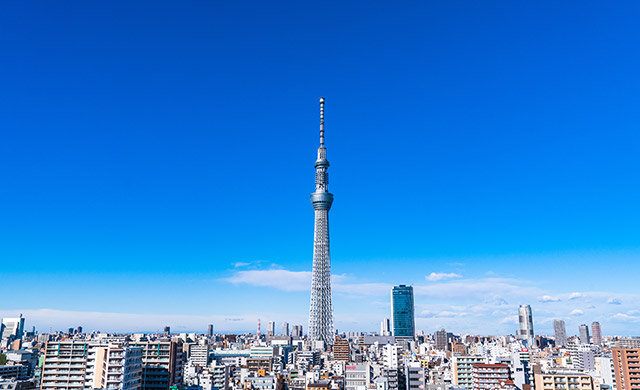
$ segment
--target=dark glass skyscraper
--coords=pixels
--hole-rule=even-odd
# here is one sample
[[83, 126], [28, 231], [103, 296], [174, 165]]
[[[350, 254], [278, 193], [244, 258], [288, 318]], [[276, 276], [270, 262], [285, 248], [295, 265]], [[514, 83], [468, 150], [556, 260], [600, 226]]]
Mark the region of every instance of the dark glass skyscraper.
[[393, 335], [398, 339], [414, 339], [415, 333], [413, 286], [400, 285], [392, 288], [391, 293], [391, 302], [393, 331]]

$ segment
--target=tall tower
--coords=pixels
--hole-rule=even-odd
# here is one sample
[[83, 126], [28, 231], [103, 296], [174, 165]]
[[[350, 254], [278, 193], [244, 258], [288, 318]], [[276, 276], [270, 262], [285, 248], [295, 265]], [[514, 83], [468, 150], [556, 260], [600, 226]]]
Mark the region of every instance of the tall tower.
[[557, 347], [562, 346], [567, 346], [566, 328], [564, 320], [556, 319], [553, 322], [554, 331], [555, 337], [555, 346]]
[[309, 324], [309, 336], [312, 341], [323, 341], [328, 345], [332, 345], [334, 340], [331, 284], [328, 214], [333, 201], [333, 194], [328, 192], [328, 171], [329, 163], [326, 157], [326, 149], [324, 145], [324, 98], [320, 98], [320, 143], [315, 164], [316, 172], [315, 179], [316, 187], [315, 192], [311, 194], [311, 200], [315, 213], [314, 249]]
[[520, 328], [518, 332], [518, 337], [519, 339], [527, 341], [527, 346], [530, 347], [534, 345], [535, 339], [533, 327], [533, 323], [531, 307], [528, 305], [520, 305], [518, 312], [519, 312], [519, 322]]
[[593, 322], [592, 325], [592, 343], [598, 345], [602, 344], [602, 336], [601, 327], [599, 323], [600, 322]]
[[393, 328], [393, 336], [398, 340], [402, 339], [407, 340], [413, 340], [415, 336], [415, 316], [414, 305], [413, 286], [400, 285], [398, 286], [394, 286], [391, 291], [391, 312], [392, 316], [391, 320]]

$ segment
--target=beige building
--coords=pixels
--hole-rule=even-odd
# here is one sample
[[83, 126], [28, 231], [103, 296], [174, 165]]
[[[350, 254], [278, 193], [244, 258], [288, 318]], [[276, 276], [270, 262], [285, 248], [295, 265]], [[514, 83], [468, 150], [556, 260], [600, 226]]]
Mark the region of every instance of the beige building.
[[579, 373], [537, 373], [535, 376], [535, 390], [594, 390], [593, 381], [590, 375]]

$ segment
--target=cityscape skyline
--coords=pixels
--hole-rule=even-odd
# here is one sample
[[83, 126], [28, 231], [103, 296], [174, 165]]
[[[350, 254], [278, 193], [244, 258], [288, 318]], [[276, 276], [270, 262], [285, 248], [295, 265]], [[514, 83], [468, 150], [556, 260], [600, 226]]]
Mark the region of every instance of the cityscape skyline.
[[[636, 335], [640, 314], [634, 276], [640, 271], [640, 162], [637, 127], [640, 55], [627, 48], [637, 39], [637, 5], [582, 4], [580, 19], [571, 5], [529, 4], [465, 4], [465, 11], [445, 4], [411, 4], [411, 11], [388, 10], [378, 3], [337, 12], [303, 6], [284, 10], [257, 4], [246, 14], [235, 5], [147, 6], [110, 2], [63, 9], [46, 3], [36, 14], [27, 4], [9, 4], [1, 17], [7, 61], [0, 63], [5, 78], [0, 94], [1, 117], [0, 174], [3, 178], [0, 254], [3, 290], [20, 292], [20, 298], [0, 303], [0, 317], [14, 318], [23, 312], [27, 329], [64, 329], [81, 325], [88, 331], [152, 331], [169, 324], [174, 331], [204, 329], [212, 322], [217, 331], [253, 331], [257, 320], [307, 324], [311, 281], [310, 249], [309, 156], [317, 145], [315, 98], [325, 96], [331, 101], [331, 134], [332, 188], [341, 198], [332, 210], [332, 284], [335, 327], [341, 331], [376, 330], [391, 313], [388, 291], [400, 284], [413, 286], [416, 330], [500, 334], [518, 331], [517, 307], [530, 304], [537, 334], [553, 335], [553, 319], [565, 320], [568, 337], [582, 324], [600, 323], [605, 335]], [[605, 38], [596, 26], [607, 26]]]

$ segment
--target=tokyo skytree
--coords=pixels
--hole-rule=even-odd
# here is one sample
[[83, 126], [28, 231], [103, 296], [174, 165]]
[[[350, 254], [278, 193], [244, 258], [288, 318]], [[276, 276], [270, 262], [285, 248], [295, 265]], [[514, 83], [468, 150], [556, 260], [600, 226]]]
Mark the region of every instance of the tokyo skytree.
[[334, 337], [330, 261], [328, 214], [333, 201], [333, 194], [328, 192], [328, 171], [329, 163], [326, 157], [326, 149], [324, 145], [324, 98], [320, 98], [320, 143], [315, 164], [316, 172], [315, 179], [316, 187], [315, 192], [311, 194], [311, 200], [315, 213], [314, 248], [309, 325], [309, 336], [312, 341], [323, 341], [328, 345], [333, 345]]

